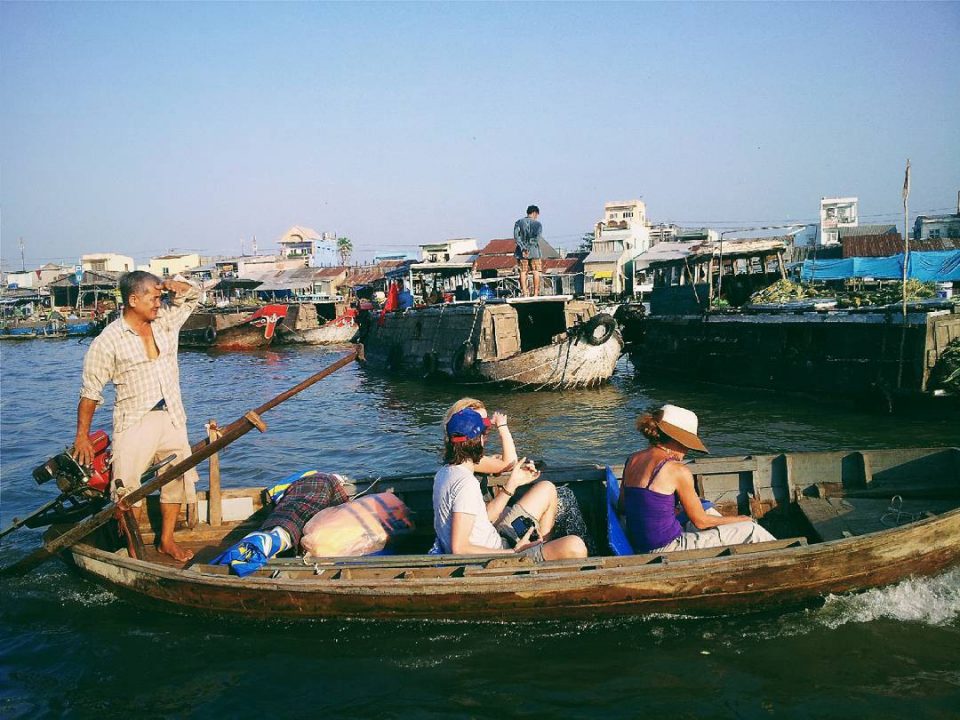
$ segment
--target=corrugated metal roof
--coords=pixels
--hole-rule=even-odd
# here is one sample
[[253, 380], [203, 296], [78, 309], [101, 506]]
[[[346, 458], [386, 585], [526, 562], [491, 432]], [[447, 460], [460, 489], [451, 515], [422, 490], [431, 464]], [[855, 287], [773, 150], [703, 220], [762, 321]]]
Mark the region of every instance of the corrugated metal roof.
[[485, 246], [478, 253], [480, 257], [495, 255], [512, 255], [516, 248], [516, 241], [512, 238], [506, 238], [502, 239], [493, 239]]
[[348, 268], [343, 266], [335, 266], [331, 267], [314, 268], [317, 272], [315, 276], [318, 279], [325, 279], [338, 277], [338, 276], [347, 272]]
[[584, 264], [603, 263], [617, 263], [623, 253], [620, 251], [614, 251], [602, 252], [596, 251], [591, 253], [584, 259]]
[[895, 224], [868, 224], [856, 227], [844, 228], [838, 228], [838, 237], [842, 240], [846, 238], [865, 236], [874, 236], [897, 233], [897, 228]]
[[478, 272], [494, 270], [501, 270], [514, 268], [518, 264], [512, 253], [509, 255], [490, 255], [486, 256], [482, 255], [478, 256], [473, 269]]
[[[904, 252], [903, 241], [900, 233], [846, 238], [842, 244], [843, 257], [885, 257], [899, 254]], [[942, 238], [929, 238], [922, 240], [911, 240], [910, 245], [911, 252], [938, 251], [944, 251], [960, 249], [960, 239]]]
[[581, 257], [573, 257], [547, 259], [543, 260], [543, 269], [545, 273], [556, 274], [578, 274], [584, 271], [583, 263]]
[[351, 269], [350, 273], [348, 274], [347, 281], [350, 285], [364, 285], [383, 280], [385, 276], [383, 269], [377, 266], [365, 267]]

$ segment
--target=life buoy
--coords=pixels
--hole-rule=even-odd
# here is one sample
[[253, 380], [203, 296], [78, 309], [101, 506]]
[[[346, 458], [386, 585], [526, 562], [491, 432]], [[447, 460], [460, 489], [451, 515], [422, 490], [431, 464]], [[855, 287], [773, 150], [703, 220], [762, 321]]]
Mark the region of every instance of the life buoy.
[[613, 334], [617, 326], [617, 324], [613, 317], [605, 313], [599, 313], [587, 321], [583, 326], [582, 335], [587, 343], [594, 346], [598, 346], [607, 342]]
[[214, 344], [217, 335], [215, 327], [209, 325], [204, 331], [203, 338], [206, 343], [211, 345]]
[[436, 354], [432, 352], [429, 352], [424, 354], [422, 361], [422, 369], [425, 376], [431, 376], [435, 374], [437, 370], [437, 358]]
[[455, 354], [452, 360], [452, 371], [455, 376], [463, 375], [469, 372], [476, 360], [476, 348], [471, 342], [467, 341], [462, 344]]

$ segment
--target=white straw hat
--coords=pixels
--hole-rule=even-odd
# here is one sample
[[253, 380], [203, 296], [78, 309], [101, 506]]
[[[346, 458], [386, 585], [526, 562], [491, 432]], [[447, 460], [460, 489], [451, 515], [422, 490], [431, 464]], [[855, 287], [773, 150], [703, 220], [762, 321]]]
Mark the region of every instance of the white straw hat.
[[709, 452], [697, 435], [698, 429], [698, 419], [696, 414], [689, 410], [678, 406], [668, 404], [663, 406], [659, 412], [654, 415], [659, 429], [666, 435], [690, 449], [705, 452]]

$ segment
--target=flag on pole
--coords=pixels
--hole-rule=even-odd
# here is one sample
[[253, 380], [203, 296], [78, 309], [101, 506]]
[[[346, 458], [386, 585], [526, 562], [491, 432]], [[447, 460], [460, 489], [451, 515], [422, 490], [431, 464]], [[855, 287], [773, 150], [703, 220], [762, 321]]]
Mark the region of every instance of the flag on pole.
[[904, 202], [906, 202], [909, 196], [910, 192], [910, 171], [911, 167], [909, 159], [908, 159], [906, 164], [905, 175], [902, 193], [902, 197]]

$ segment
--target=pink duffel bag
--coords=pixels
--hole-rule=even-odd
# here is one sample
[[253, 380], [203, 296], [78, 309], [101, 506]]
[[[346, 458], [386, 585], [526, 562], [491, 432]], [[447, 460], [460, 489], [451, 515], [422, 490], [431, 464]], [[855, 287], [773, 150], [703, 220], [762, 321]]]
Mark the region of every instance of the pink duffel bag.
[[315, 557], [358, 556], [377, 552], [384, 549], [392, 537], [412, 532], [414, 528], [408, 507], [393, 493], [385, 492], [365, 496], [337, 506], [325, 508], [312, 517], [305, 525], [301, 545], [307, 556]]

